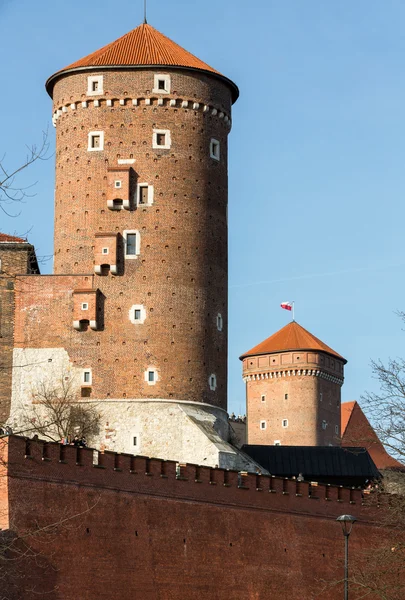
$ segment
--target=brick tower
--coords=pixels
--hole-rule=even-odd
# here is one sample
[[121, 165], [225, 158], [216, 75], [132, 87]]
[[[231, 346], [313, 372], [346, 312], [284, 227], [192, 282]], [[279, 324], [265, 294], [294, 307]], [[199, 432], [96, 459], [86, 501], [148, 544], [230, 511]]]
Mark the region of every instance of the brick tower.
[[345, 359], [294, 321], [240, 357], [243, 362], [243, 378], [246, 383], [247, 413], [247, 436], [249, 444], [309, 446], [340, 445], [341, 387], [343, 383]]
[[105, 426], [90, 443], [103, 448], [211, 465], [238, 466], [238, 452], [228, 444], [229, 434], [227, 415], [227, 141], [231, 126], [231, 108], [239, 93], [234, 83], [145, 23], [123, 37], [51, 76], [46, 87], [53, 100], [53, 120], [56, 130], [55, 256], [54, 275], [42, 277], [42, 284], [31, 279], [20, 299], [16, 328], [18, 333], [14, 357], [15, 372], [12, 403], [15, 424], [21, 407], [32, 402], [32, 390], [44, 376], [51, 387], [56, 379], [73, 380], [80, 401], [98, 405]]

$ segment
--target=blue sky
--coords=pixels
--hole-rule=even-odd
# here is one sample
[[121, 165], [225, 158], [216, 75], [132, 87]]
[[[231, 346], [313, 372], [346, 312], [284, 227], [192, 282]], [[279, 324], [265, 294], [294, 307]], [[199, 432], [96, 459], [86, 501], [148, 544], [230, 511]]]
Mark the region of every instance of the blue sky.
[[[229, 353], [229, 410], [244, 411], [245, 393], [238, 356], [288, 323], [290, 314], [278, 307], [282, 300], [296, 300], [296, 320], [348, 359], [342, 400], [358, 399], [365, 390], [376, 390], [369, 366], [370, 359], [404, 355], [404, 333], [395, 311], [405, 309], [404, 294], [405, 141], [404, 109], [405, 3], [401, 0], [357, 0], [353, 2], [326, 2], [322, 0], [259, 0], [252, 4], [241, 0], [224, 0], [214, 5], [180, 0], [149, 0], [149, 23], [235, 81], [242, 94], [234, 109], [230, 146], [229, 247], [230, 272]], [[56, 4], [47, 0], [0, 0], [1, 41], [0, 154], [6, 153], [7, 165], [19, 164], [24, 157], [26, 144], [40, 143], [42, 130], [49, 128], [52, 147], [51, 102], [44, 89], [45, 81], [52, 73], [122, 35], [142, 21], [143, 0], [121, 0], [118, 11], [115, 3], [91, 0], [78, 4]], [[37, 180], [36, 196], [20, 207], [20, 217], [13, 219], [0, 214], [0, 230], [22, 235], [27, 231], [40, 256], [52, 255], [54, 166], [52, 157], [23, 175], [27, 184]], [[48, 261], [42, 268], [47, 273], [52, 267]]]

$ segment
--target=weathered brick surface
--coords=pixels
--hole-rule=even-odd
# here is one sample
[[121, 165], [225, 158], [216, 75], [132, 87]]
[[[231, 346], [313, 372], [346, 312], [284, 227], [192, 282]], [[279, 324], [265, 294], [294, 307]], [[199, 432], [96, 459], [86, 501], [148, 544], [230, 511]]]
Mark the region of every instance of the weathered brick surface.
[[[51, 597], [57, 600], [93, 600], [107, 597], [113, 600], [193, 600], [198, 598], [222, 600], [285, 600], [309, 600], [316, 597], [338, 600], [344, 595], [340, 584], [321, 594], [322, 581], [342, 581], [343, 538], [335, 517], [344, 513], [353, 513], [359, 518], [351, 537], [351, 561], [357, 561], [364, 547], [384, 541], [385, 531], [377, 526], [383, 512], [381, 507], [363, 505], [361, 491], [329, 486], [310, 487], [308, 483], [253, 475], [240, 478], [236, 472], [184, 465], [176, 473], [176, 463], [107, 453], [96, 456], [97, 467], [93, 466], [93, 451], [32, 442], [27, 448], [23, 439], [11, 438], [8, 465], [8, 485], [0, 495], [2, 507], [11, 509], [9, 526], [16, 532], [48, 527], [47, 531], [29, 536], [27, 542], [36, 557], [31, 569], [22, 564], [24, 577], [16, 578], [16, 592], [6, 595], [12, 600], [30, 600]], [[52, 529], [48, 525], [60, 523], [59, 527]], [[3, 591], [9, 589], [3, 580]]]
[[15, 287], [19, 285], [21, 276], [31, 272], [33, 267], [34, 252], [32, 245], [25, 243], [3, 243], [0, 246], [0, 366], [0, 423], [4, 423], [9, 416], [12, 379], [12, 363], [14, 340], [14, 315], [15, 305], [14, 301]]
[[[284, 445], [340, 445], [340, 422], [341, 384], [343, 380], [343, 362], [324, 353], [303, 351], [297, 351], [249, 357], [243, 360], [243, 374], [247, 387], [247, 438], [249, 444], [267, 444], [272, 445], [277, 441]], [[283, 427], [282, 423], [286, 418], [289, 426]], [[265, 421], [265, 428], [261, 429], [261, 421]]]

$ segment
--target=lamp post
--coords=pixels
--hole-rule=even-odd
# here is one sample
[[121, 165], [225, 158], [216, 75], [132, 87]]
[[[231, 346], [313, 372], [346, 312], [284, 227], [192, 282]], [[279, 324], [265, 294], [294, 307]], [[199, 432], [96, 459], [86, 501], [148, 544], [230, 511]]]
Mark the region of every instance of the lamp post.
[[354, 522], [358, 519], [351, 515], [340, 515], [336, 520], [341, 523], [342, 527], [343, 534], [345, 538], [345, 567], [344, 590], [344, 600], [348, 600], [348, 561], [349, 557], [348, 553], [349, 541], [349, 537], [353, 527]]

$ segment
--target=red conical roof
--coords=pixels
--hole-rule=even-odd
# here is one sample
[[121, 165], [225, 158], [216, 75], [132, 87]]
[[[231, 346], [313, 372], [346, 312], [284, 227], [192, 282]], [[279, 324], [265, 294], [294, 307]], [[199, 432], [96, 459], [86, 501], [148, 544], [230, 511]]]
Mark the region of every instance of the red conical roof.
[[[148, 24], [144, 23], [118, 39], [85, 57], [69, 65], [49, 78], [46, 89], [51, 92], [51, 84], [56, 77], [68, 71], [93, 67], [107, 68], [131, 66], [135, 67], [158, 66], [166, 66], [196, 69], [214, 74], [224, 78], [220, 73], [190, 53]], [[227, 80], [232, 86], [235, 101], [238, 94], [237, 86], [229, 80]]]
[[340, 355], [297, 323], [293, 321], [240, 357], [242, 359], [248, 356], [274, 353], [279, 352], [301, 350], [306, 350], [321, 351], [334, 356], [342, 360], [346, 363], [347, 361]]

